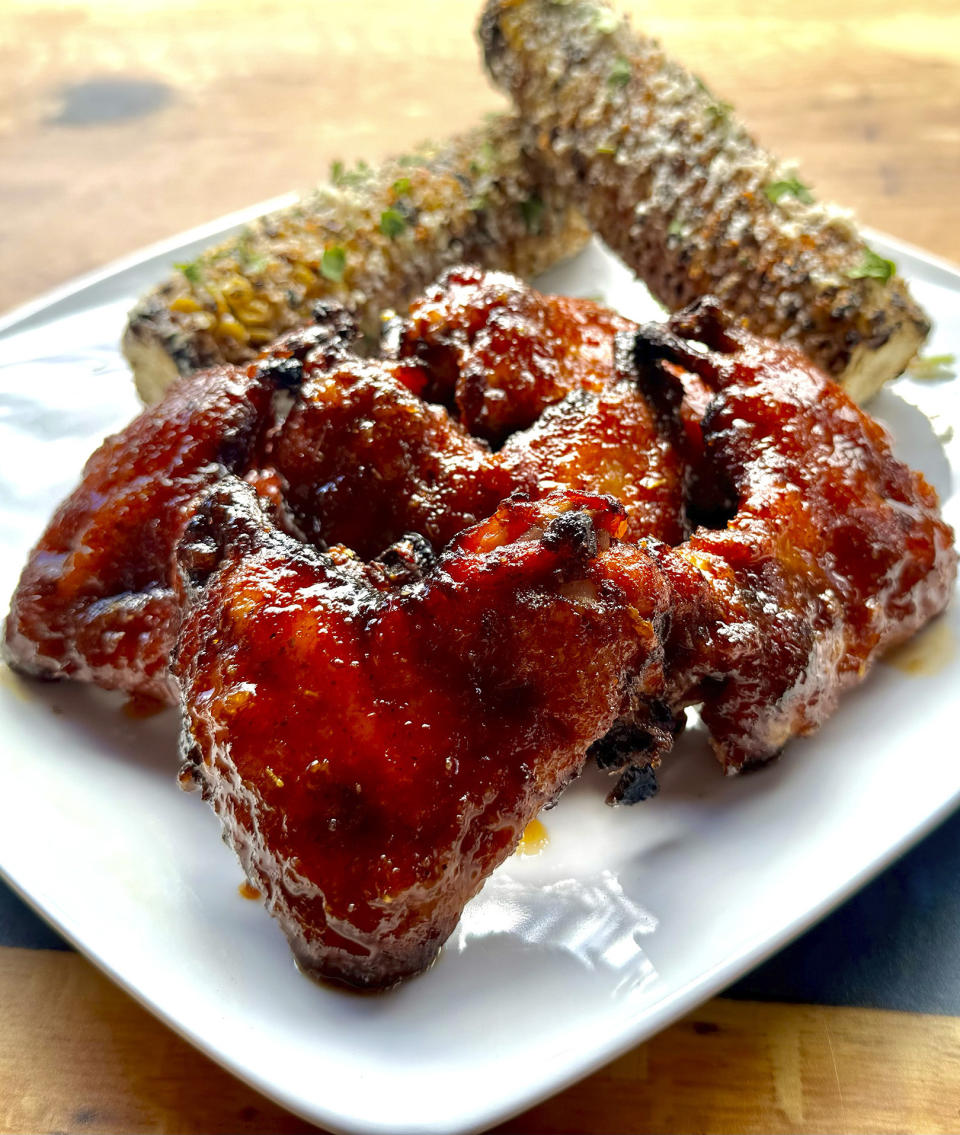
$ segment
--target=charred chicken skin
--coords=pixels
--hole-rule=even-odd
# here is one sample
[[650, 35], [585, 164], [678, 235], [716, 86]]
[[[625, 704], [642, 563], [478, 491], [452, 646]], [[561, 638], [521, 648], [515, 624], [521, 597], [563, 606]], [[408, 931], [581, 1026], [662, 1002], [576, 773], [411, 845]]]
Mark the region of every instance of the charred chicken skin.
[[185, 611], [174, 667], [182, 693], [185, 756], [249, 876], [286, 932], [301, 967], [315, 974], [360, 986], [385, 987], [428, 966], [488, 873], [514, 849], [525, 826], [582, 768], [588, 746], [606, 732], [621, 709], [629, 681], [651, 698], [662, 689], [662, 632], [668, 606], [668, 588], [648, 555], [615, 539], [625, 528], [623, 508], [608, 498], [561, 492], [538, 502], [509, 499], [485, 522], [464, 531], [435, 563], [404, 548], [367, 565], [339, 547], [325, 554], [282, 533], [269, 521], [249, 486], [229, 478], [207, 493], [188, 526], [178, 552]]
[[146, 411], [120, 434], [108, 439], [86, 464], [81, 485], [56, 513], [23, 572], [6, 624], [5, 655], [21, 670], [42, 677], [69, 677], [172, 701], [174, 694], [167, 667], [179, 620], [170, 575], [172, 553], [197, 492], [221, 479], [226, 468], [242, 466], [253, 444], [273, 392], [270, 384], [229, 367], [177, 384], [166, 399], [162, 413]]
[[457, 417], [473, 435], [497, 445], [514, 432], [531, 426], [545, 409], [577, 389], [600, 390], [614, 370], [614, 335], [635, 328], [635, 324], [591, 300], [542, 295], [509, 274], [463, 265], [448, 270], [410, 306], [409, 316], [398, 330], [397, 356], [416, 363], [429, 379], [422, 393], [431, 400], [455, 407]]

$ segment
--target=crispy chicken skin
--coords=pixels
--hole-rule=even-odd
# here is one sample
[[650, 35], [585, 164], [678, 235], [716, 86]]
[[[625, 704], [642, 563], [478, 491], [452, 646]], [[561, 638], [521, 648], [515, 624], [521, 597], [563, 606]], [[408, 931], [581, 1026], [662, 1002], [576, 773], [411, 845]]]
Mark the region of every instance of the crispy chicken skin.
[[625, 506], [627, 517], [626, 539], [636, 540], [648, 535], [672, 544], [686, 536], [685, 486], [690, 470], [679, 450], [671, 442], [671, 432], [653, 406], [638, 387], [635, 369], [624, 351], [616, 373], [602, 390], [579, 389], [545, 410], [538, 421], [528, 429], [511, 436], [497, 457], [517, 483], [539, 493], [561, 487], [612, 494]]
[[615, 540], [626, 524], [621, 506], [608, 498], [560, 492], [538, 503], [511, 498], [487, 521], [462, 533], [436, 563], [389, 580], [380, 564], [365, 565], [338, 547], [326, 555], [283, 534], [267, 519], [251, 489], [232, 477], [206, 493], [177, 552], [186, 607], [174, 667], [182, 689], [183, 752], [246, 871], [287, 934], [300, 965], [312, 974], [364, 987], [386, 987], [427, 967], [487, 875], [514, 849], [526, 824], [581, 770], [588, 745], [606, 732], [623, 703], [627, 678], [651, 695], [662, 689], [661, 638], [668, 591], [648, 556]]
[[682, 370], [694, 371], [714, 394], [701, 423], [706, 465], [730, 496], [732, 514], [725, 526], [699, 528], [678, 548], [649, 547], [671, 582], [673, 620], [666, 661], [671, 709], [697, 703], [727, 773], [776, 755], [791, 736], [809, 734], [832, 713], [843, 690], [862, 680], [882, 651], [909, 637], [946, 606], [954, 587], [957, 560], [951, 528], [940, 517], [936, 494], [923, 477], [892, 456], [888, 433], [796, 349], [756, 337], [735, 326], [709, 299], [659, 324], [639, 328], [634, 346], [638, 374], [649, 398], [679, 404]]
[[517, 478], [441, 406], [424, 401], [407, 388], [414, 381], [422, 386], [423, 376], [412, 367], [399, 368], [391, 362], [346, 358], [333, 368], [308, 368], [298, 399], [264, 455], [262, 463], [277, 473], [291, 529], [318, 545], [343, 543], [367, 559], [412, 530], [440, 548], [462, 529], [490, 515], [517, 484]]

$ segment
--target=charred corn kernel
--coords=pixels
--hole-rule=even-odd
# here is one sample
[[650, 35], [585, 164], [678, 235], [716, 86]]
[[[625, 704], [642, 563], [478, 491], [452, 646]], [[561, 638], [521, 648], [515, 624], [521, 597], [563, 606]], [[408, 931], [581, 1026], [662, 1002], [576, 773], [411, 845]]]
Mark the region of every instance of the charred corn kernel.
[[253, 288], [251, 283], [246, 279], [238, 275], [233, 275], [227, 280], [222, 289], [223, 294], [228, 302], [238, 301], [242, 301], [253, 295]]
[[361, 164], [352, 171], [335, 162], [331, 182], [289, 209], [261, 218], [235, 238], [202, 254], [194, 263], [180, 265], [169, 279], [141, 299], [130, 315], [123, 343], [142, 399], [154, 402], [175, 377], [218, 362], [246, 362], [265, 341], [309, 320], [314, 301], [328, 296], [354, 310], [365, 332], [377, 334], [381, 308], [403, 306], [446, 267], [465, 260], [531, 278], [584, 244], [590, 233], [581, 217], [525, 147], [521, 126], [512, 118], [495, 117], [485, 126], [439, 145], [425, 145], [418, 154], [392, 160], [375, 170]]
[[272, 307], [269, 302], [251, 297], [241, 304], [233, 304], [234, 315], [239, 321], [249, 328], [253, 325], [269, 325], [272, 315]]
[[195, 313], [203, 310], [201, 305], [194, 297], [187, 295], [183, 295], [176, 298], [171, 304], [171, 310], [183, 313]]
[[313, 268], [303, 264], [293, 264], [291, 271], [291, 275], [294, 281], [301, 284], [306, 287], [314, 286], [317, 282], [317, 276]]
[[226, 317], [220, 319], [216, 329], [223, 335], [230, 337], [244, 343], [248, 342], [249, 336], [247, 330], [238, 320], [232, 317]]
[[759, 147], [733, 115], [731, 106], [711, 94], [700, 80], [666, 57], [657, 42], [638, 34], [597, 0], [487, 0], [479, 31], [486, 62], [494, 81], [512, 97], [521, 120], [528, 126], [531, 143], [593, 227], [669, 309], [676, 310], [710, 292], [757, 333], [792, 341], [861, 401], [902, 370], [928, 333], [929, 322], [890, 263], [867, 247], [848, 213], [816, 201], [791, 167]]

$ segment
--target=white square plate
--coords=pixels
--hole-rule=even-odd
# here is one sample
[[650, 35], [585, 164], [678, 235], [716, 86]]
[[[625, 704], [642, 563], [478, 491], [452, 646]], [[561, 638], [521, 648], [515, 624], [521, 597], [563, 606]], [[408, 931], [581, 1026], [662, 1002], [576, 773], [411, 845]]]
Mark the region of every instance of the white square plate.
[[[568, 1084], [660, 1029], [733, 980], [845, 898], [948, 813], [960, 796], [960, 754], [956, 740], [956, 692], [960, 687], [960, 612], [957, 604], [927, 635], [928, 673], [917, 675], [882, 664], [815, 738], [792, 743], [784, 759], [754, 775], [725, 780], [695, 728], [665, 765], [659, 797], [633, 809], [610, 810], [601, 803], [607, 780], [588, 773], [545, 818], [550, 843], [539, 856], [512, 859], [494, 875], [429, 973], [388, 994], [365, 997], [314, 984], [297, 972], [281, 933], [259, 905], [239, 897], [240, 868], [219, 840], [216, 819], [197, 796], [184, 796], [176, 786], [175, 714], [135, 721], [121, 711], [122, 699], [82, 687], [33, 684], [0, 669], [0, 781], [0, 864], [6, 879], [83, 952], [172, 1027], [241, 1078], [309, 1120], [342, 1132], [466, 1132], [492, 1125]], [[0, 321], [0, 584], [6, 596], [54, 504], [73, 486], [88, 452], [138, 410], [132, 384], [116, 345], [128, 306], [144, 287], [245, 217], [233, 216], [67, 288]], [[959, 521], [958, 383], [899, 380], [871, 406], [895, 433], [900, 453], [934, 482], [954, 527]], [[877, 250], [893, 257], [937, 325], [927, 351], [960, 356], [960, 274], [920, 253], [876, 236]], [[541, 282], [547, 291], [603, 295], [628, 315], [651, 318], [657, 309], [619, 263], [595, 244]]]

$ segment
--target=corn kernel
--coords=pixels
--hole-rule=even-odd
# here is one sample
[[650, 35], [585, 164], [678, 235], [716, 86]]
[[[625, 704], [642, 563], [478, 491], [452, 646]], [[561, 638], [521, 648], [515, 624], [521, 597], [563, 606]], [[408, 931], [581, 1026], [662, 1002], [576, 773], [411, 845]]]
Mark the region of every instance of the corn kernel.
[[300, 263], [293, 266], [291, 274], [295, 281], [307, 287], [314, 285], [317, 280], [316, 274], [305, 264]]
[[243, 342], [247, 342], [249, 338], [247, 330], [239, 321], [234, 318], [229, 316], [221, 318], [218, 325], [218, 329], [221, 333]]
[[171, 302], [170, 307], [171, 310], [183, 313], [193, 313], [202, 310], [202, 305], [198, 303], [196, 299], [188, 295], [181, 295]]
[[252, 298], [245, 303], [233, 305], [234, 314], [245, 325], [269, 324], [273, 315], [272, 307], [268, 301], [256, 298]]

